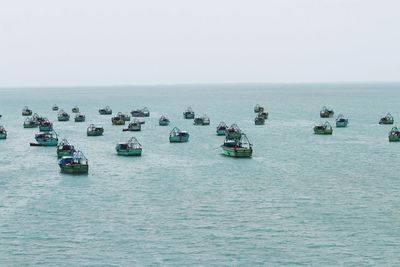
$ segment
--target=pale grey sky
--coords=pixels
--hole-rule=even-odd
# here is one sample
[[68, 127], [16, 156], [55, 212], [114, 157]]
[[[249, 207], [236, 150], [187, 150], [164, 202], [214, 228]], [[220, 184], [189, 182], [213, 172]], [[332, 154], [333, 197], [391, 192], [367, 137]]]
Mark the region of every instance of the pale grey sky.
[[399, 81], [400, 65], [400, 0], [197, 0], [63, 0], [0, 0], [0, 87], [20, 86], [144, 84], [215, 82], [303, 82], [358, 81]]

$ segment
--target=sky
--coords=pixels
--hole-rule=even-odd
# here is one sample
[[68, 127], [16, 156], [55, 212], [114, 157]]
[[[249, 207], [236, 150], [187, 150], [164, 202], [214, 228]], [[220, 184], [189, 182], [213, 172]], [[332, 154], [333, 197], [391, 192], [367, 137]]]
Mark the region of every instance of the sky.
[[158, 84], [264, 82], [271, 83], [400, 81], [400, 0], [178, 0], [0, 0], [0, 87], [17, 86], [72, 86]]

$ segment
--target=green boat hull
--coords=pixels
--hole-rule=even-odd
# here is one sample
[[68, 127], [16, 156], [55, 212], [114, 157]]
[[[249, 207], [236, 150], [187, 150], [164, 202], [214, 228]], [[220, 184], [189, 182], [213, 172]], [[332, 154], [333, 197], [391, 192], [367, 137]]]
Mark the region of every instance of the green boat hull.
[[227, 156], [240, 158], [251, 157], [252, 157], [252, 152], [253, 152], [251, 148], [234, 148], [230, 147], [222, 146], [223, 153]]
[[76, 164], [78, 165], [70, 165], [60, 166], [61, 171], [62, 173], [71, 174], [87, 174], [89, 169], [89, 166], [87, 165], [82, 165]]
[[23, 127], [26, 128], [36, 128], [39, 126], [36, 124], [23, 124]]
[[2, 134], [4, 133], [0, 134], [0, 139], [6, 139], [7, 138], [7, 134]]
[[103, 134], [103, 132], [87, 132], [87, 136], [102, 136]]
[[174, 137], [170, 137], [169, 140], [172, 143], [178, 143], [187, 142], [189, 141], [189, 137], [173, 136]]
[[217, 130], [217, 135], [220, 136], [225, 136], [226, 134], [226, 130]]
[[400, 142], [400, 137], [396, 135], [389, 135], [389, 142]]
[[85, 118], [75, 118], [74, 121], [77, 122], [85, 122]]
[[336, 122], [336, 127], [339, 128], [347, 127], [348, 123], [349, 122]]
[[117, 154], [121, 156], [141, 156], [142, 154], [142, 150], [140, 149], [141, 150], [137, 149], [136, 149], [134, 150], [121, 150], [117, 151]]
[[39, 126], [39, 130], [42, 132], [47, 132], [52, 131], [52, 126]]
[[314, 130], [314, 133], [317, 135], [332, 135], [333, 131], [331, 130]]
[[63, 117], [61, 117], [63, 118], [59, 117], [58, 120], [59, 121], [68, 121], [71, 119]]

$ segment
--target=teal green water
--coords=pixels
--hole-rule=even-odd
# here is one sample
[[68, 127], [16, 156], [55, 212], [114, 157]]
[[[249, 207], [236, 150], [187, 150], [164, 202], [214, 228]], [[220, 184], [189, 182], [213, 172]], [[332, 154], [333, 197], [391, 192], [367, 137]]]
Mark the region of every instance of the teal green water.
[[[379, 118], [389, 112], [399, 121], [400, 84], [393, 84], [277, 85], [213, 85], [91, 88], [0, 89], [0, 115], [9, 135], [7, 140], [0, 140], [0, 266], [128, 266], [141, 265], [184, 266], [294, 266], [394, 266], [400, 263], [400, 199], [399, 158], [400, 144], [387, 142], [390, 126], [378, 125]], [[90, 172], [88, 176], [73, 176], [61, 174], [58, 168], [55, 148], [30, 147], [37, 129], [23, 129], [21, 111], [25, 105], [54, 121], [57, 133], [83, 151], [89, 160]], [[238, 124], [255, 146], [252, 159], [236, 159], [222, 156], [220, 148], [224, 138], [216, 136], [215, 128], [220, 121]], [[122, 132], [122, 126], [111, 126], [110, 117], [98, 115], [97, 109], [109, 104], [114, 113], [148, 106], [152, 114], [140, 132]], [[312, 126], [319, 120], [319, 111], [323, 104], [349, 117], [349, 128], [334, 129], [333, 136], [314, 136]], [[143, 156], [134, 158], [118, 157], [114, 149], [117, 142], [129, 139], [133, 135], [143, 144]], [[77, 104], [86, 115], [86, 123], [56, 122], [56, 112], [50, 111], [54, 103], [69, 112]], [[191, 121], [182, 119], [182, 113], [187, 106], [192, 106], [198, 116], [205, 113], [211, 118], [211, 126], [193, 126]], [[189, 143], [173, 144], [168, 143], [169, 132], [175, 125], [191, 133]], [[258, 103], [267, 107], [269, 118], [264, 126], [254, 126], [253, 106]], [[104, 137], [86, 137], [86, 128], [91, 122], [105, 127]], [[158, 127], [158, 118], [164, 114], [171, 119], [170, 127]]]

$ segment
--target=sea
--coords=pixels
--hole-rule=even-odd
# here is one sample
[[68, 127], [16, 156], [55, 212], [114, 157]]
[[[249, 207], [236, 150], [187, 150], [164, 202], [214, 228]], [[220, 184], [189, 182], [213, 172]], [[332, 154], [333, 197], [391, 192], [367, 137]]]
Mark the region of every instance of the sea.
[[[400, 83], [351, 83], [311, 84], [213, 84], [91, 87], [0, 88], [0, 122], [8, 132], [7, 140], [0, 140], [0, 266], [298, 266], [400, 266], [400, 143], [388, 143], [388, 133], [400, 120]], [[90, 174], [77, 176], [60, 173], [55, 147], [30, 147], [37, 129], [24, 129], [21, 112], [24, 105], [51, 120], [60, 140], [65, 138], [88, 157]], [[223, 156], [221, 146], [225, 137], [216, 135], [216, 127], [222, 121], [229, 125], [236, 123], [253, 145], [253, 157], [241, 159]], [[108, 104], [115, 114], [148, 107], [150, 114], [140, 132], [122, 132], [123, 126], [111, 126], [111, 116], [99, 115], [98, 110]], [[126, 141], [134, 135], [143, 146], [142, 157], [117, 157], [115, 147], [118, 142]], [[338, 113], [350, 119], [347, 128], [334, 128], [331, 136], [314, 135], [313, 127], [316, 123], [328, 121], [334, 126]], [[184, 120], [182, 114], [190, 105], [198, 117], [207, 114], [211, 121], [211, 126], [193, 126], [193, 120]], [[169, 133], [175, 126], [190, 133], [190, 140], [186, 143], [169, 143]], [[256, 103], [262, 106], [270, 113], [265, 125], [254, 125]], [[104, 136], [86, 137], [86, 129], [91, 123], [105, 127]], [[72, 115], [69, 122], [57, 122], [57, 112], [51, 110], [54, 103]], [[75, 105], [86, 115], [86, 122], [75, 123], [71, 111]], [[336, 112], [333, 118], [321, 119], [318, 114], [324, 105]], [[388, 113], [394, 115], [395, 125], [378, 125], [379, 119]], [[168, 127], [158, 126], [158, 120], [163, 114], [172, 121]]]

